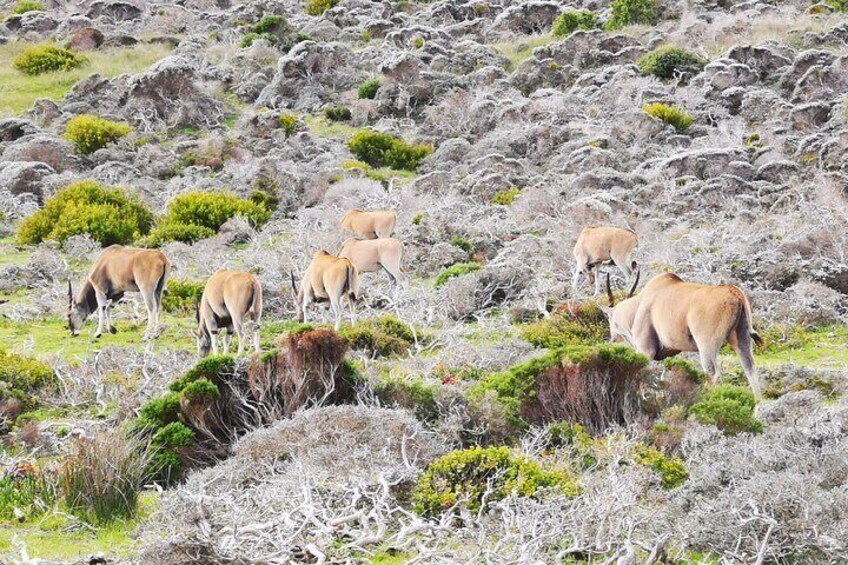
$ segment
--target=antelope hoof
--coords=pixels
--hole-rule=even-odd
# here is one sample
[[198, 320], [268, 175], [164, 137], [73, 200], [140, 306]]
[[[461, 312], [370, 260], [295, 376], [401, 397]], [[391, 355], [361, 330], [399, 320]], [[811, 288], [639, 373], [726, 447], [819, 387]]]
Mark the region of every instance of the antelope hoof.
[[110, 326], [109, 330], [111, 334], [115, 334], [117, 333], [117, 329], [113, 326]]
[[94, 335], [94, 339], [100, 339], [102, 334], [99, 332]]

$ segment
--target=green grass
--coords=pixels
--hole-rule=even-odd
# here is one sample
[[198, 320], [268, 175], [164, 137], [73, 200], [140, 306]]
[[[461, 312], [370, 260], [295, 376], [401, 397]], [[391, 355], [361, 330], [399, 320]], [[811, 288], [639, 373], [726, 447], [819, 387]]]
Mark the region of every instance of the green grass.
[[509, 66], [507, 70], [514, 70], [519, 64], [532, 55], [532, 51], [537, 47], [550, 43], [556, 39], [556, 38], [549, 34], [528, 36], [517, 41], [498, 43], [494, 45], [496, 50], [509, 59]]
[[0, 117], [16, 116], [32, 106], [36, 99], [45, 98], [58, 101], [80, 80], [94, 74], [110, 78], [123, 73], [139, 72], [145, 70], [168, 53], [171, 48], [160, 44], [141, 44], [133, 46], [86, 53], [90, 63], [73, 70], [47, 73], [36, 76], [28, 76], [12, 67], [12, 62], [16, 55], [29, 44], [11, 42], [0, 46]]
[[809, 330], [802, 330], [785, 345], [777, 344], [770, 347], [763, 353], [755, 352], [755, 359], [757, 363], [769, 366], [776, 366], [790, 363], [801, 366], [824, 369], [845, 369], [848, 365], [848, 325], [835, 325]]
[[158, 508], [158, 493], [147, 492], [140, 495], [138, 516], [130, 520], [113, 522], [103, 527], [94, 529], [74, 527], [74, 521], [65, 514], [52, 514], [35, 521], [18, 525], [0, 525], [0, 563], [7, 559], [12, 560], [20, 556], [19, 549], [24, 544], [30, 558], [54, 561], [78, 561], [96, 553], [102, 553], [112, 558], [129, 557], [134, 551], [138, 542], [131, 536], [142, 521]]
[[403, 181], [409, 181], [414, 180], [418, 175], [414, 172], [410, 171], [393, 169], [388, 167], [381, 167], [375, 168], [361, 161], [355, 160], [344, 160], [341, 164], [342, 168], [349, 171], [361, 170], [367, 177], [378, 182], [387, 182], [391, 179], [395, 179]]
[[321, 116], [306, 116], [305, 121], [310, 131], [315, 135], [321, 137], [327, 137], [341, 139], [347, 141], [355, 134], [361, 130], [343, 122], [332, 122]]

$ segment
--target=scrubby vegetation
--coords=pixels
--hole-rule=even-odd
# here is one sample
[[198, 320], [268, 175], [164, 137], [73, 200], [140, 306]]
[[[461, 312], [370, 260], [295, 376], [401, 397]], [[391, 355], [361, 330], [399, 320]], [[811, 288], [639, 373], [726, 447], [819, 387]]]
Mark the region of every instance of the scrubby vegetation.
[[447, 283], [452, 278], [468, 274], [480, 270], [483, 266], [477, 262], [468, 262], [466, 263], [458, 263], [453, 265], [445, 270], [437, 276], [434, 283], [436, 287], [440, 287]]
[[28, 75], [36, 75], [56, 71], [67, 71], [82, 66], [88, 61], [85, 57], [67, 49], [50, 44], [45, 44], [27, 47], [15, 58], [13, 64], [16, 69]]
[[[36, 405], [41, 394], [44, 389], [57, 383], [53, 369], [45, 362], [26, 356], [10, 352], [4, 349], [0, 349], [0, 410], [3, 416], [13, 416]], [[11, 400], [15, 401], [13, 407]]]
[[33, 11], [46, 11], [42, 3], [38, 1], [32, 0], [19, 0], [14, 6], [12, 10], [12, 14], [22, 14]]
[[701, 424], [714, 425], [730, 436], [745, 432], [752, 433], [760, 433], [763, 429], [763, 425], [754, 415], [755, 400], [753, 394], [747, 389], [729, 385], [718, 385], [705, 393], [703, 398], [691, 407], [689, 413]]
[[79, 115], [70, 120], [66, 126], [65, 137], [72, 142], [80, 153], [89, 154], [114, 142], [129, 134], [131, 130], [127, 124], [115, 122], [91, 115]]
[[609, 30], [616, 30], [629, 25], [640, 24], [651, 24], [655, 23], [659, 15], [657, 6], [655, 0], [614, 0], [611, 4], [611, 15], [604, 27]]
[[363, 319], [351, 326], [347, 326], [343, 328], [340, 335], [349, 343], [352, 349], [364, 351], [374, 357], [383, 357], [391, 355], [406, 354], [422, 337], [416, 334], [412, 328], [403, 322], [391, 316], [382, 316], [378, 318]]
[[432, 147], [425, 145], [418, 145], [410, 144], [400, 139], [395, 138], [388, 134], [369, 131], [360, 131], [353, 136], [348, 143], [348, 148], [357, 158], [374, 167], [389, 167], [394, 169], [415, 171], [421, 161], [432, 152]]
[[72, 236], [85, 234], [103, 246], [130, 243], [149, 231], [153, 223], [153, 216], [144, 204], [121, 188], [104, 186], [93, 180], [84, 180], [68, 186], [46, 201], [43, 208], [21, 222], [16, 236], [20, 244], [33, 244], [49, 240], [64, 242]]
[[564, 37], [579, 29], [584, 30], [594, 29], [598, 27], [598, 22], [597, 15], [592, 10], [578, 10], [568, 9], [559, 15], [552, 30], [553, 35], [559, 37]]
[[662, 79], [670, 79], [681, 76], [686, 73], [695, 74], [703, 69], [707, 61], [701, 57], [683, 48], [671, 45], [667, 45], [658, 48], [640, 58], [637, 63], [643, 74], [650, 74]]
[[57, 499], [56, 487], [51, 477], [39, 468], [38, 463], [28, 463], [24, 462], [14, 466], [0, 476], [0, 522], [22, 521], [34, 518], [52, 509]]
[[200, 301], [204, 287], [203, 283], [189, 280], [172, 278], [167, 281], [167, 286], [162, 299], [162, 307], [166, 312], [185, 315], [189, 314], [193, 315]]
[[551, 316], [530, 324], [524, 325], [521, 329], [522, 337], [535, 346], [549, 348], [560, 348], [578, 344], [588, 345], [605, 341], [609, 335], [609, 323], [607, 317], [595, 302], [568, 302], [557, 307]]
[[287, 138], [297, 132], [298, 128], [299, 120], [297, 116], [292, 114], [284, 114], [286, 113], [278, 115], [278, 122], [280, 126], [285, 132]]
[[519, 188], [511, 188], [498, 191], [492, 198], [492, 203], [497, 205], [508, 206], [512, 205], [516, 198], [520, 195], [521, 191]]
[[378, 77], [367, 81], [361, 84], [358, 89], [358, 97], [361, 99], [374, 99], [382, 84], [381, 80]]
[[327, 119], [331, 121], [347, 121], [351, 119], [351, 113], [350, 109], [344, 106], [332, 106], [324, 109], [324, 114]]
[[428, 384], [420, 379], [411, 379], [388, 377], [382, 379], [374, 385], [373, 392], [382, 405], [395, 408], [404, 408], [415, 414], [416, 418], [423, 421], [432, 422], [438, 419], [440, 413], [437, 397], [437, 385]]
[[643, 111], [649, 115], [660, 120], [665, 123], [674, 127], [677, 131], [682, 132], [689, 128], [693, 122], [693, 118], [678, 108], [657, 102], [643, 106]]
[[314, 16], [319, 16], [329, 9], [335, 6], [338, 2], [338, 0], [307, 0], [305, 7], [307, 14]]

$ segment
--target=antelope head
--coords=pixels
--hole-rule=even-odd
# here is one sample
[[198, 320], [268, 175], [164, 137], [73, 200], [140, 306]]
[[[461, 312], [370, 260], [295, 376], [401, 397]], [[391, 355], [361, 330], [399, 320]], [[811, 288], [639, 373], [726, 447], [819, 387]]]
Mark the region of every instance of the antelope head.
[[638, 298], [634, 298], [635, 293], [640, 277], [640, 270], [637, 270], [634, 281], [629, 291], [626, 299], [617, 304], [611, 286], [609, 273], [607, 273], [606, 280], [606, 287], [609, 304], [607, 307], [601, 306], [601, 310], [607, 315], [610, 326], [610, 342], [619, 342], [624, 341], [632, 345], [632, 325], [638, 303]]
[[302, 292], [298, 289], [294, 273], [290, 270], [290, 277], [292, 289], [295, 301], [295, 307], [297, 319], [298, 323], [303, 323], [305, 318], [302, 301]]
[[69, 302], [67, 315], [69, 328], [71, 335], [75, 337], [79, 335], [81, 329], [85, 321], [86, 315], [79, 303], [76, 300], [73, 294], [72, 285], [70, 278], [68, 280], [68, 298]]

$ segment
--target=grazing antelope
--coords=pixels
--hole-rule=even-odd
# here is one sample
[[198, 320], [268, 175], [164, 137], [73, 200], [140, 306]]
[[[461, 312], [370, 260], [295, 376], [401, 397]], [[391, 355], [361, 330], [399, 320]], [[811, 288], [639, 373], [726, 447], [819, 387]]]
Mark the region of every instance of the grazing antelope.
[[633, 273], [637, 268], [637, 263], [631, 260], [634, 251], [638, 243], [638, 237], [632, 230], [609, 226], [601, 227], [587, 227], [582, 230], [572, 251], [576, 261], [572, 287], [575, 293], [579, 282], [580, 274], [584, 273], [595, 286], [595, 296], [600, 294], [600, 280], [595, 272], [600, 266], [613, 264], [621, 270], [627, 280], [631, 279]]
[[122, 298], [125, 292], [140, 292], [148, 312], [148, 323], [144, 338], [148, 339], [153, 338], [158, 327], [161, 307], [161, 298], [172, 264], [161, 251], [112, 245], [106, 248], [97, 259], [78, 294], [75, 298], [69, 278], [68, 283], [69, 306], [68, 315], [69, 328], [73, 336], [78, 336], [85, 321], [93, 312], [97, 311], [99, 320], [95, 337], [101, 337], [104, 327], [113, 334], [117, 331], [112, 324], [110, 310], [113, 304]]
[[400, 240], [393, 238], [366, 240], [360, 240], [353, 238], [349, 238], [343, 244], [338, 254], [339, 257], [350, 259], [360, 274], [365, 273], [377, 272], [383, 269], [388, 273], [396, 287], [401, 285], [408, 279], [401, 266], [403, 255], [403, 244]]
[[396, 212], [391, 210], [366, 212], [359, 209], [355, 209], [346, 213], [343, 217], [340, 223], [340, 228], [344, 230], [350, 230], [357, 236], [361, 238], [368, 239], [387, 238], [391, 237], [394, 231], [397, 219]]
[[742, 290], [733, 285], [708, 285], [685, 282], [675, 274], [667, 273], [654, 277], [637, 296], [633, 296], [639, 276], [639, 272], [627, 299], [616, 306], [607, 274], [607, 291], [610, 302], [609, 314], [611, 341], [624, 340], [641, 353], [655, 360], [661, 360], [684, 351], [698, 351], [704, 372], [710, 374], [711, 382], [715, 385], [720, 375], [717, 360], [720, 348], [728, 342], [739, 356], [747, 379], [758, 401], [762, 398], [753, 357], [753, 342], [762, 342], [753, 328], [750, 304]]
[[258, 279], [250, 273], [228, 270], [220, 270], [210, 277], [205, 286], [197, 311], [197, 342], [198, 352], [201, 357], [207, 357], [211, 349], [214, 354], [218, 354], [218, 336], [223, 329], [223, 345], [224, 355], [229, 353], [228, 334], [234, 331], [239, 341], [237, 355], [243, 354], [246, 329], [245, 318], [250, 318], [253, 334], [253, 345], [256, 352], [260, 351], [259, 325], [262, 313], [262, 286]]
[[352, 261], [346, 258], [341, 258], [330, 254], [323, 249], [315, 253], [298, 289], [293, 272], [291, 278], [292, 287], [296, 297], [297, 321], [305, 322], [305, 313], [307, 306], [313, 302], [328, 300], [335, 315], [335, 331], [339, 330], [341, 325], [342, 309], [342, 299], [347, 298], [350, 302], [352, 318], [354, 314], [354, 301], [358, 298], [359, 288], [359, 274]]

